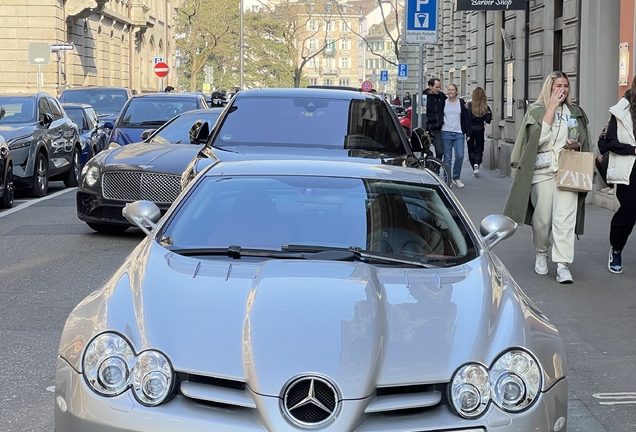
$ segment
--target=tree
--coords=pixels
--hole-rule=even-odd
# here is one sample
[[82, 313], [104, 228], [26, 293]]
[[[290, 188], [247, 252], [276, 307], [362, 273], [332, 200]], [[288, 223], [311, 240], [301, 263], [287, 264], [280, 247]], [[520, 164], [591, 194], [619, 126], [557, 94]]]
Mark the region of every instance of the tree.
[[191, 92], [197, 90], [197, 78], [208, 61], [209, 57], [215, 53], [228, 49], [232, 39], [231, 34], [238, 29], [238, 24], [239, 11], [238, 2], [231, 0], [187, 0], [181, 5], [177, 18], [177, 36], [176, 43], [180, 53], [181, 59], [188, 68], [189, 83]]
[[[288, 59], [292, 66], [294, 87], [300, 87], [303, 69], [311, 60], [317, 57], [327, 49], [333, 49], [338, 39], [333, 40], [329, 38], [330, 33], [329, 26], [337, 12], [337, 7], [333, 7], [335, 3], [329, 0], [318, 0], [314, 2], [289, 0], [281, 0], [272, 7], [265, 3], [261, 3], [272, 15], [282, 20], [283, 26], [282, 39], [284, 43]], [[320, 39], [321, 43], [314, 48], [309, 48], [311, 39]]]

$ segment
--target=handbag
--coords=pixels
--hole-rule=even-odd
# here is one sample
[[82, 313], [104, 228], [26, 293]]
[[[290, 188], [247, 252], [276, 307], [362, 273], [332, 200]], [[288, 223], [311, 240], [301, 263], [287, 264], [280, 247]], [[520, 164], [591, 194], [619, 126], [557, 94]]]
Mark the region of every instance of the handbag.
[[550, 150], [543, 151], [537, 152], [534, 167], [535, 170], [547, 168], [552, 164], [552, 148], [556, 142], [561, 126], [562, 120], [560, 120], [559, 123], [556, 136], [553, 144]]
[[575, 192], [588, 192], [592, 190], [593, 186], [594, 161], [595, 157], [594, 153], [590, 152], [582, 152], [564, 149], [559, 153], [557, 180], [557, 187], [560, 189]]

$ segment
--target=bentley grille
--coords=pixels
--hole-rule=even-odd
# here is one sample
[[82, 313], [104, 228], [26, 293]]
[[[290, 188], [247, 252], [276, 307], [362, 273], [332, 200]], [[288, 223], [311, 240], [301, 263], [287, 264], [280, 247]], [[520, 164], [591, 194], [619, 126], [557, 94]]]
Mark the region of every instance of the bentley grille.
[[103, 175], [102, 186], [102, 193], [104, 198], [129, 202], [140, 200], [146, 200], [161, 204], [171, 204], [177, 197], [180, 192], [180, 176], [175, 175], [141, 172], [125, 172], [108, 172]]

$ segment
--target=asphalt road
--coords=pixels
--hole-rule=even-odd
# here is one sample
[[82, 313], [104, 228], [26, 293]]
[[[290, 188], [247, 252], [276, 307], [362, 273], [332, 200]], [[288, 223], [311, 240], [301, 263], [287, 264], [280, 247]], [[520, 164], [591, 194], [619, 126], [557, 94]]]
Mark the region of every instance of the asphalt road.
[[[0, 432], [53, 432], [53, 394], [55, 357], [60, 335], [67, 316], [78, 302], [108, 278], [144, 235], [138, 230], [131, 230], [120, 236], [105, 236], [93, 232], [75, 217], [75, 190], [54, 185], [45, 199], [34, 200], [18, 197], [13, 210], [0, 211]], [[608, 237], [611, 212], [594, 206], [587, 206], [586, 234], [577, 242], [575, 263], [571, 267], [575, 282], [570, 285], [559, 285], [555, 280], [555, 266], [551, 264], [549, 276], [538, 276], [533, 273], [534, 253], [530, 238], [530, 227], [521, 227], [514, 236], [498, 245], [495, 250], [527, 293], [560, 330], [565, 340], [570, 370], [570, 395], [569, 432], [633, 432], [636, 428], [636, 331], [636, 288], [636, 254], [629, 255], [635, 241], [631, 238], [624, 255], [624, 274], [612, 275], [607, 271]], [[476, 225], [488, 214], [501, 212], [512, 180], [494, 171], [482, 172], [481, 178], [475, 179], [466, 171], [462, 176], [467, 188], [455, 191]]]

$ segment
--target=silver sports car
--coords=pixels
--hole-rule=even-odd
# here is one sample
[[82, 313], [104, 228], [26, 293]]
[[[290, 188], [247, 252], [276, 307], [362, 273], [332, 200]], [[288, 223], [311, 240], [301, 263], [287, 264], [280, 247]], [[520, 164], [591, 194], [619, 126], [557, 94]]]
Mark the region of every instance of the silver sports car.
[[555, 328], [521, 290], [491, 248], [516, 230], [516, 224], [501, 214], [486, 217], [477, 231], [451, 192], [430, 173], [390, 165], [378, 166], [353, 161], [221, 161], [207, 168], [189, 185], [161, 220], [158, 206], [146, 200], [129, 204], [124, 211], [126, 218], [149, 234], [108, 281], [79, 304], [68, 317], [60, 343], [56, 369], [55, 432], [271, 431], [388, 432], [460, 432], [563, 431], [567, 430], [568, 372], [562, 339]]

